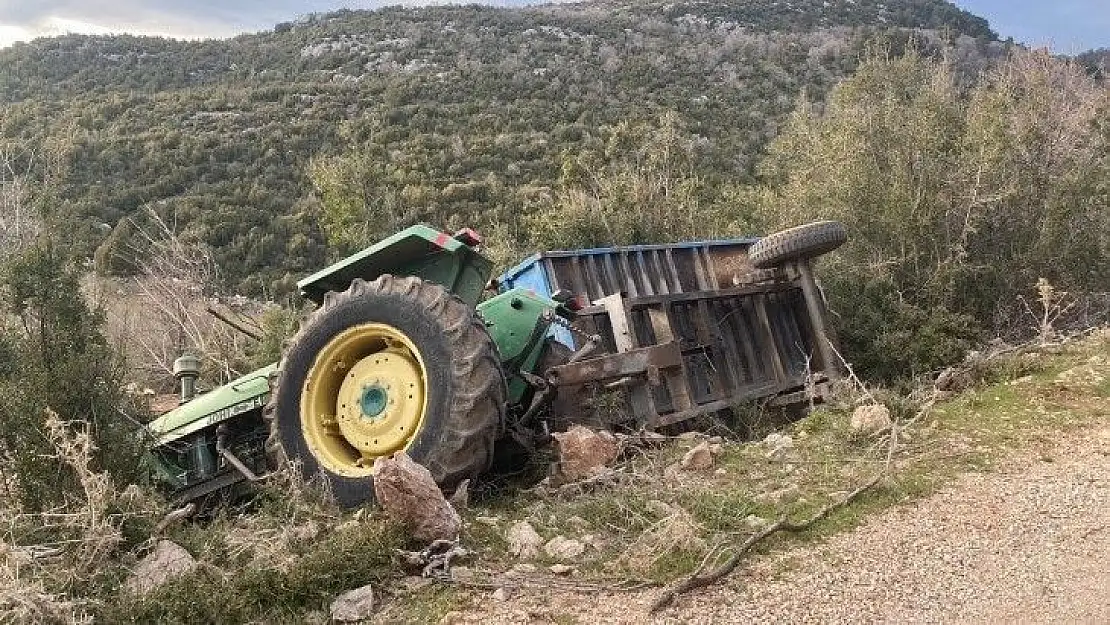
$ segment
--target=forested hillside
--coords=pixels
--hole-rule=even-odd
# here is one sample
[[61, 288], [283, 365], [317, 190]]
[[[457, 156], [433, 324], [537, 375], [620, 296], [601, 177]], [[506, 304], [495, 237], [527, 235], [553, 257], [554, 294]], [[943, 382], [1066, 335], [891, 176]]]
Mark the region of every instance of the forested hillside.
[[[288, 292], [294, 279], [358, 242], [333, 236], [330, 249], [320, 226], [353, 217], [343, 202], [371, 207], [352, 215], [372, 221], [365, 238], [411, 220], [493, 229], [509, 248], [531, 243], [521, 221], [546, 209], [562, 175], [566, 158], [602, 148], [603, 129], [623, 121], [652, 123], [671, 111], [684, 134], [696, 140], [688, 170], [709, 186], [751, 181], [757, 154], [776, 133], [804, 90], [817, 99], [855, 67], [867, 42], [885, 38], [897, 50], [910, 42], [932, 51], [947, 46], [957, 69], [969, 77], [1006, 50], [983, 21], [941, 0], [737, 0], [710, 2], [599, 2], [531, 8], [439, 7], [332, 13], [279, 25], [271, 32], [218, 41], [184, 42], [134, 36], [72, 36], [41, 40], [0, 51], [0, 150], [16, 173], [40, 167], [44, 146], [69, 155], [65, 175], [54, 177], [53, 195], [79, 252], [112, 271], [128, 270], [119, 260], [134, 242], [124, 219], [152, 207], [179, 232], [212, 246], [224, 288], [254, 295]], [[332, 214], [323, 212], [319, 197], [331, 197]]]

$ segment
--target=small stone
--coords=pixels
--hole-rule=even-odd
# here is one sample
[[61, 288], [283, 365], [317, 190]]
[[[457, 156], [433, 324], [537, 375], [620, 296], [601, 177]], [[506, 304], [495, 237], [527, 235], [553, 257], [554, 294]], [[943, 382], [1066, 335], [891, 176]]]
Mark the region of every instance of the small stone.
[[787, 462], [793, 460], [796, 456], [794, 449], [794, 445], [793, 438], [789, 435], [778, 433], [772, 433], [767, 436], [763, 442], [764, 447], [768, 449], [765, 456], [768, 460], [775, 462]]
[[528, 563], [518, 563], [512, 567], [511, 571], [522, 574], [531, 574], [537, 572], [538, 568], [534, 564]]
[[747, 515], [743, 521], [746, 526], [751, 529], [761, 529], [767, 524], [767, 520], [756, 515]]
[[705, 470], [711, 468], [713, 464], [713, 459], [709, 444], [706, 442], [701, 442], [687, 452], [681, 460], [680, 465], [683, 469], [690, 470]]
[[709, 449], [712, 455], [717, 456], [715, 455], [720, 455], [723, 451], [723, 445], [716, 443], [709, 443]]
[[153, 552], [144, 557], [136, 566], [124, 585], [125, 590], [136, 594], [144, 595], [165, 583], [183, 575], [195, 569], [198, 565], [196, 561], [190, 553], [178, 544], [168, 540], [161, 540], [157, 544]]
[[505, 602], [509, 600], [510, 596], [508, 591], [505, 587], [501, 587], [492, 592], [492, 599], [499, 602]]
[[527, 521], [517, 521], [508, 530], [506, 537], [509, 546], [508, 550], [510, 554], [523, 559], [529, 559], [538, 555], [539, 549], [543, 544], [543, 539]]
[[781, 505], [791, 503], [799, 499], [801, 492], [800, 487], [796, 484], [790, 484], [789, 486], [757, 496], [755, 499], [758, 503], [765, 504], [772, 504]]
[[565, 575], [570, 573], [574, 570], [571, 566], [563, 564], [554, 564], [548, 568], [549, 572], [556, 575]]
[[568, 518], [566, 522], [570, 525], [578, 529], [584, 529], [590, 526], [590, 523], [581, 517], [579, 516], [573, 516]]
[[563, 560], [575, 558], [583, 554], [586, 546], [579, 541], [566, 538], [562, 536], [557, 536], [549, 541], [544, 545], [544, 550], [547, 555], [552, 558]]
[[726, 469], [722, 467], [715, 470], [714, 473], [717, 476], [723, 476], [727, 475], [727, 471]]
[[767, 449], [786, 448], [790, 448], [794, 447], [791, 435], [774, 432], [765, 437], [762, 443]]
[[374, 596], [372, 586], [367, 585], [342, 594], [333, 601], [330, 607], [331, 618], [337, 622], [355, 622], [367, 619], [374, 614]]
[[716, 435], [718, 436], [713, 436], [708, 439], [708, 442], [712, 445], [721, 445], [725, 442], [722, 436]]
[[873, 405], [867, 405], [856, 408], [851, 417], [850, 426], [853, 432], [857, 434], [869, 435], [877, 433], [890, 427], [892, 423], [889, 411], [884, 404], [875, 404]]

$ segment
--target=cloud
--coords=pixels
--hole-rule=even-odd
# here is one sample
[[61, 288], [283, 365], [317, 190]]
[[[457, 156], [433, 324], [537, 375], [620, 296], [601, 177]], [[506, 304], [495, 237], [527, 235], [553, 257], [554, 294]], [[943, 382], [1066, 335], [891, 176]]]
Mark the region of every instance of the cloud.
[[[306, 13], [327, 11], [337, 8], [335, 0], [34, 0], [0, 0], [0, 45], [7, 45], [15, 41], [70, 32], [93, 34], [120, 32], [169, 36], [183, 38], [224, 37], [247, 31], [267, 29], [277, 23]], [[350, 8], [373, 8], [385, 3], [380, 1], [342, 2]]]

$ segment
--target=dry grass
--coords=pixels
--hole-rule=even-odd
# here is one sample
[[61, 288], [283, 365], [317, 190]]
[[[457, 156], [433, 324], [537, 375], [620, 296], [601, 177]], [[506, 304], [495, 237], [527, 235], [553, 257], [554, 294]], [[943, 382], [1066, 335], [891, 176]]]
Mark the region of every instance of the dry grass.
[[91, 469], [94, 445], [87, 430], [63, 422], [57, 414], [47, 408], [44, 424], [47, 435], [55, 450], [55, 459], [75, 474], [81, 487], [81, 496], [71, 500], [63, 507], [38, 513], [28, 513], [12, 507], [0, 507], [0, 524], [4, 529], [0, 546], [0, 621], [25, 623], [46, 622], [83, 622], [90, 619], [86, 601], [67, 596], [76, 586], [87, 583], [99, 573], [124, 540], [122, 524], [127, 514], [118, 511], [126, 509], [147, 511], [147, 500], [132, 489], [124, 495], [117, 491], [108, 475]]

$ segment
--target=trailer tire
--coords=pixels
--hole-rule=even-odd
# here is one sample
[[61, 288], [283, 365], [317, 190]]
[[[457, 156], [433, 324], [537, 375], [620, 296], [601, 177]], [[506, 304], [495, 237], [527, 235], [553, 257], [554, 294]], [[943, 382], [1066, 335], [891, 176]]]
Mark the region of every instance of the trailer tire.
[[780, 231], [762, 238], [750, 247], [748, 254], [752, 264], [758, 269], [768, 269], [787, 262], [820, 256], [836, 249], [847, 241], [847, 233], [845, 227], [838, 221], [818, 221]]
[[[402, 423], [382, 436], [384, 445], [393, 444], [381, 457], [402, 449], [414, 460], [427, 468], [443, 490], [450, 493], [463, 481], [489, 469], [495, 440], [504, 432], [507, 390], [495, 344], [475, 310], [439, 285], [413, 277], [381, 276], [370, 283], [356, 278], [345, 292], [328, 292], [321, 306], [307, 319], [284, 353], [264, 415], [271, 427], [266, 449], [271, 462], [284, 467], [293, 461], [306, 479], [322, 477], [341, 506], [353, 507], [373, 500], [373, 479], [369, 469], [376, 454], [359, 447], [378, 435], [353, 428], [385, 428], [385, 424]], [[379, 372], [415, 382], [417, 391], [404, 397], [412, 385], [378, 380]], [[351, 402], [347, 384], [362, 395], [358, 413]], [[371, 365], [378, 357], [395, 359], [392, 364]], [[330, 400], [335, 415], [313, 416], [325, 412]], [[366, 389], [372, 386], [382, 392], [368, 395]]]

